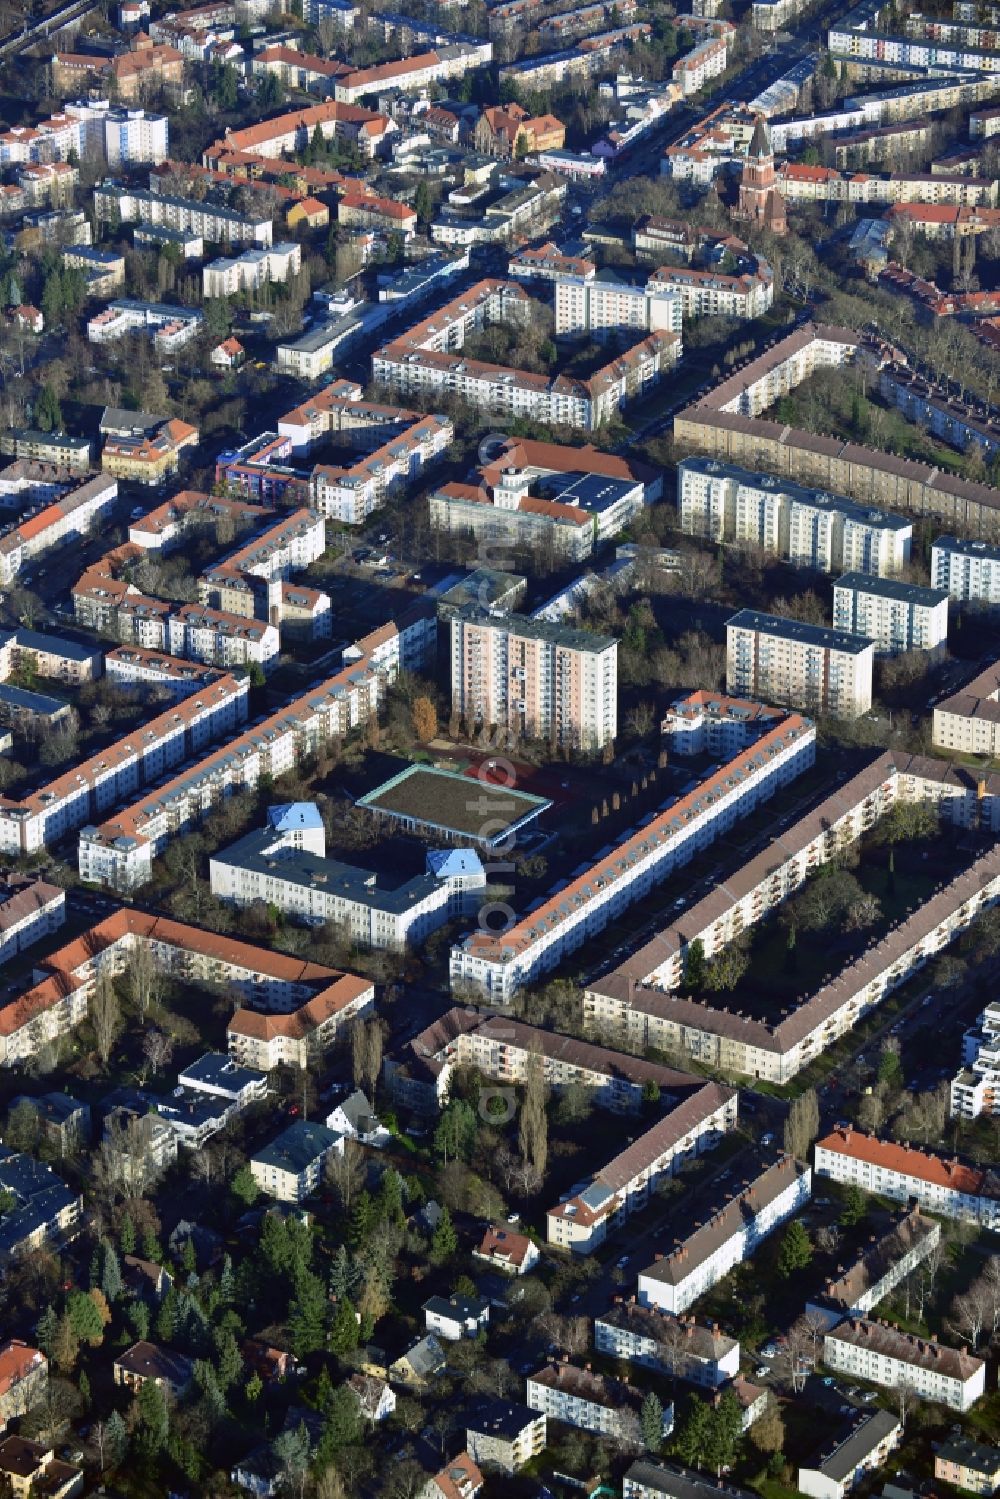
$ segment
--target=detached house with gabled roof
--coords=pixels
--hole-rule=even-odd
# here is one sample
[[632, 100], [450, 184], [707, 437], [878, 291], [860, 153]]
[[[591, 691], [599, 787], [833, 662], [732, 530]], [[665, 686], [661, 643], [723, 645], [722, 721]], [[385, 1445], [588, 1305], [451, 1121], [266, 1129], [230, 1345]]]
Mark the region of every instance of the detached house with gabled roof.
[[539, 1260], [539, 1248], [527, 1236], [501, 1226], [490, 1226], [477, 1249], [473, 1251], [474, 1257], [485, 1261], [495, 1268], [511, 1275], [519, 1276], [528, 1273]]

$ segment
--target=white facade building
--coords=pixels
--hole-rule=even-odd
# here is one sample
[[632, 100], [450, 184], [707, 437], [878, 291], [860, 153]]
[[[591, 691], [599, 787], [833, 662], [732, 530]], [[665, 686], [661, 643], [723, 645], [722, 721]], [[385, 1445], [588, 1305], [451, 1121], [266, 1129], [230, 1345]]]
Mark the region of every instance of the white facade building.
[[268, 283], [284, 283], [301, 269], [301, 246], [293, 242], [280, 242], [264, 248], [246, 250], [236, 257], [215, 259], [203, 267], [203, 296], [207, 298], [228, 297], [246, 290], [256, 291]]
[[875, 643], [867, 637], [746, 609], [727, 620], [727, 692], [735, 696], [758, 697], [770, 702], [788, 704], [811, 714], [825, 714], [853, 720], [871, 709]]
[[[592, 1371], [589, 1364], [584, 1369], [572, 1364], [565, 1355], [561, 1362], [548, 1364], [526, 1379], [526, 1397], [529, 1408], [545, 1414], [546, 1421], [555, 1420], [615, 1441], [630, 1443], [642, 1440], [639, 1418], [643, 1393], [629, 1383]], [[673, 1406], [667, 1403], [663, 1409], [662, 1438], [668, 1437], [673, 1429]]]
[[809, 1166], [785, 1156], [737, 1194], [668, 1256], [657, 1256], [652, 1264], [638, 1274], [638, 1292], [641, 1303], [677, 1316], [719, 1282], [730, 1271], [750, 1257], [767, 1236], [804, 1206], [811, 1196], [812, 1171]]
[[0, 900], [0, 963], [5, 962], [62, 926], [65, 920], [65, 890], [41, 880], [28, 881], [5, 892]]
[[682, 532], [720, 542], [751, 542], [796, 565], [826, 572], [848, 571], [888, 578], [901, 571], [910, 558], [913, 524], [902, 517], [840, 496], [801, 486], [784, 477], [757, 473], [717, 459], [688, 457], [677, 466], [677, 503]]
[[718, 1389], [740, 1373], [740, 1343], [721, 1332], [716, 1324], [697, 1323], [693, 1317], [674, 1318], [652, 1307], [644, 1306], [633, 1297], [626, 1301], [616, 1298], [614, 1305], [594, 1320], [594, 1348], [600, 1353], [709, 1390]]
[[891, 1389], [905, 1387], [922, 1399], [941, 1404], [964, 1413], [985, 1393], [986, 1362], [967, 1352], [904, 1332], [890, 1323], [859, 1318], [849, 1318], [824, 1336], [823, 1363], [837, 1372]]
[[351, 941], [365, 948], [401, 951], [408, 945], [418, 944], [440, 924], [474, 913], [487, 883], [479, 855], [472, 849], [429, 850], [426, 855], [426, 872], [396, 880], [379, 877], [369, 870], [327, 858], [322, 818], [312, 804], [304, 805], [316, 813], [319, 826], [305, 842], [299, 831], [279, 825], [251, 833], [210, 858], [211, 891], [229, 904], [244, 908], [260, 901], [309, 926], [333, 923], [347, 932]]
[[668, 286], [651, 279], [644, 284], [629, 283], [611, 272], [604, 272], [589, 276], [562, 276], [555, 281], [555, 332], [557, 336], [591, 333], [598, 337], [603, 333], [631, 330], [638, 332], [670, 331], [680, 335], [682, 327], [682, 306], [680, 297]]
[[901, 1441], [903, 1429], [901, 1421], [888, 1410], [878, 1410], [865, 1418], [814, 1466], [800, 1466], [798, 1474], [798, 1491], [812, 1499], [843, 1499], [866, 1475], [882, 1468], [888, 1456]]
[[953, 536], [942, 536], [933, 543], [931, 554], [931, 579], [933, 587], [945, 590], [952, 599], [961, 602], [973, 602], [988, 608], [1000, 607], [1000, 548], [982, 541], [960, 539]]
[[902, 1203], [914, 1198], [923, 1209], [941, 1216], [975, 1224], [995, 1232], [1000, 1226], [1000, 1202], [991, 1172], [873, 1137], [843, 1126], [815, 1145], [815, 1169], [817, 1175]]
[[948, 594], [942, 590], [923, 587], [891, 578], [875, 578], [851, 571], [835, 581], [833, 600], [833, 622], [834, 628], [874, 639], [878, 653], [894, 655], [913, 650], [936, 651], [946, 647], [948, 628]]
[[950, 1096], [950, 1111], [953, 1117], [971, 1120], [982, 1114], [995, 1115], [1000, 1114], [1000, 1004], [992, 1001], [979, 1016], [979, 1029], [967, 1031], [963, 1037], [963, 1068], [952, 1081]]
[[479, 930], [451, 949], [452, 986], [483, 993], [495, 1002], [507, 1002], [517, 989], [573, 952], [670, 875], [814, 763], [816, 730], [811, 722], [793, 713], [686, 795], [665, 808], [606, 857], [600, 859], [499, 936]]

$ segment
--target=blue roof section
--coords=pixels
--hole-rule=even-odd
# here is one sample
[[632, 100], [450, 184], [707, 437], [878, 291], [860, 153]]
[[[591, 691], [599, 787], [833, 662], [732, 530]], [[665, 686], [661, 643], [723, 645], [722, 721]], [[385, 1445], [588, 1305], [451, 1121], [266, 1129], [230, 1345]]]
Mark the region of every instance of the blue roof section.
[[324, 826], [322, 817], [316, 804], [308, 802], [297, 802], [293, 803], [275, 805], [268, 808], [267, 815], [270, 826], [277, 832], [312, 831], [322, 830]]
[[449, 850], [432, 850], [427, 852], [426, 861], [428, 872], [440, 879], [444, 879], [475, 875], [483, 872], [482, 861], [473, 849], [457, 848]]

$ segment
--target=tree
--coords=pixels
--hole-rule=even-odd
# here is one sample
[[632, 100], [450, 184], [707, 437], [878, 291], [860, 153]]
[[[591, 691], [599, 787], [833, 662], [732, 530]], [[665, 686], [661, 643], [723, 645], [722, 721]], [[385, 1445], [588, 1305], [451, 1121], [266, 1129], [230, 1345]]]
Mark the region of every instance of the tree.
[[56, 1367], [63, 1373], [69, 1373], [75, 1365], [79, 1352], [79, 1339], [74, 1329], [71, 1317], [68, 1312], [64, 1312], [56, 1325], [51, 1344], [51, 1358]]
[[903, 1080], [899, 1043], [896, 1038], [890, 1037], [885, 1041], [880, 1054], [878, 1073], [878, 1080], [891, 1089], [900, 1086]]
[[311, 1457], [311, 1447], [308, 1432], [303, 1421], [296, 1427], [290, 1427], [280, 1433], [273, 1443], [272, 1451], [280, 1466], [283, 1487], [295, 1493], [307, 1476]]
[[655, 1454], [661, 1449], [663, 1435], [663, 1405], [653, 1390], [649, 1390], [643, 1401], [640, 1414], [640, 1424], [642, 1439], [647, 1450]]
[[445, 1165], [451, 1159], [468, 1160], [475, 1144], [477, 1129], [476, 1116], [470, 1104], [463, 1099], [454, 1099], [449, 1101], [442, 1113], [434, 1137], [435, 1152], [440, 1155]]
[[818, 1100], [815, 1089], [809, 1089], [792, 1101], [784, 1127], [784, 1146], [787, 1153], [800, 1159], [806, 1159], [809, 1148], [818, 1135], [820, 1123]]
[[358, 1141], [349, 1137], [344, 1140], [342, 1152], [332, 1154], [328, 1157], [325, 1169], [326, 1180], [336, 1193], [344, 1214], [350, 1217], [357, 1197], [364, 1184], [366, 1173], [366, 1164], [363, 1150]]
[[135, 1405], [140, 1449], [150, 1456], [156, 1456], [165, 1446], [169, 1432], [169, 1416], [164, 1394], [155, 1380], [147, 1379], [142, 1384], [136, 1397]]
[[106, 1438], [108, 1455], [111, 1465], [116, 1466], [124, 1460], [128, 1444], [128, 1434], [125, 1421], [121, 1414], [115, 1410], [109, 1415], [106, 1425]]
[[773, 1395], [769, 1395], [765, 1409], [750, 1428], [750, 1437], [755, 1447], [764, 1454], [780, 1453], [784, 1450], [785, 1438], [785, 1428], [778, 1404]]
[[37, 428], [44, 432], [62, 431], [63, 421], [60, 404], [51, 386], [47, 383], [42, 389], [35, 404], [34, 420]]
[[94, 1032], [95, 1046], [102, 1066], [107, 1066], [117, 1037], [121, 1029], [121, 1012], [110, 974], [101, 974], [97, 978], [90, 1005], [91, 1020]]
[[780, 1275], [786, 1279], [811, 1261], [813, 1250], [807, 1231], [799, 1219], [795, 1219], [789, 1225], [785, 1232], [778, 1252], [777, 1267]]
[[129, 995], [141, 1021], [145, 1021], [146, 1015], [158, 997], [160, 977], [150, 946], [144, 942], [139, 942], [133, 949], [130, 955], [128, 970]]
[[434, 1263], [441, 1264], [450, 1259], [457, 1249], [458, 1241], [449, 1210], [445, 1206], [442, 1210], [437, 1226], [433, 1232], [430, 1249], [430, 1257]]
[[326, 1415], [326, 1421], [316, 1455], [317, 1466], [332, 1461], [342, 1449], [355, 1443], [361, 1435], [362, 1422], [357, 1400], [352, 1391], [345, 1385], [341, 1385], [333, 1392]]
[[539, 1185], [544, 1179], [548, 1155], [548, 1123], [546, 1110], [547, 1090], [544, 1069], [544, 1060], [540, 1053], [533, 1051], [528, 1054], [526, 1083], [519, 1116], [519, 1145], [523, 1156]]
[[173, 1053], [173, 1038], [165, 1032], [157, 1029], [149, 1029], [143, 1039], [143, 1053], [151, 1068], [154, 1076], [158, 1074], [168, 1066]]
[[[437, 713], [433, 703], [429, 697], [422, 695], [414, 699], [411, 710], [412, 726], [414, 735], [419, 742], [426, 744], [437, 737], [438, 729], [438, 722]], [[427, 186], [424, 182], [420, 186]]]
[[115, 1301], [122, 1293], [122, 1280], [120, 1264], [117, 1253], [112, 1245], [108, 1244], [104, 1246], [103, 1264], [101, 1274], [101, 1288], [108, 1301]]
[[303, 1270], [296, 1279], [294, 1293], [289, 1307], [288, 1328], [293, 1350], [299, 1359], [323, 1347], [325, 1342], [328, 1304], [322, 1280], [310, 1270]]
[[684, 975], [684, 986], [689, 992], [698, 993], [706, 986], [708, 975], [708, 965], [705, 954], [703, 942], [700, 938], [695, 938], [687, 947]]
[[704, 1460], [715, 1470], [717, 1477], [721, 1476], [723, 1468], [731, 1466], [736, 1460], [742, 1440], [742, 1410], [738, 1398], [729, 1390], [720, 1396], [712, 1409]]
[[687, 1419], [681, 1427], [675, 1439], [675, 1447], [678, 1455], [683, 1463], [690, 1467], [700, 1467], [710, 1442], [711, 1410], [707, 1403], [699, 1397], [694, 1397]]
[[864, 1194], [856, 1184], [849, 1184], [845, 1190], [842, 1209], [839, 1220], [840, 1224], [845, 1227], [853, 1227], [864, 1219], [867, 1214], [867, 1203]]
[[235, 1174], [231, 1183], [231, 1191], [236, 1198], [248, 1208], [253, 1206], [260, 1194], [259, 1189], [249, 1165], [245, 1163]]
[[357, 1348], [360, 1340], [358, 1319], [354, 1306], [347, 1297], [343, 1297], [337, 1304], [328, 1340], [330, 1349], [339, 1357], [343, 1357]]
[[101, 1292], [89, 1293], [76, 1291], [71, 1292], [67, 1300], [67, 1312], [74, 1334], [79, 1341], [87, 1343], [91, 1346], [99, 1346], [103, 1340], [105, 1323], [102, 1317], [100, 1308], [93, 1298]]
[[421, 179], [414, 193], [413, 206], [420, 223], [427, 223], [433, 215], [433, 199], [426, 179]]

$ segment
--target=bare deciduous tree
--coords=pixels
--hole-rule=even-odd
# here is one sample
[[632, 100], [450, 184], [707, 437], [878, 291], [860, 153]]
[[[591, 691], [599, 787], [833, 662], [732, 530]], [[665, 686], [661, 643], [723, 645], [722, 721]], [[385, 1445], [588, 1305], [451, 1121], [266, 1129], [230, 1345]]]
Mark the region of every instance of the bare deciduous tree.
[[97, 979], [90, 1007], [91, 1020], [94, 1032], [96, 1050], [103, 1066], [107, 1066], [116, 1039], [121, 1029], [121, 1012], [110, 974], [100, 974]]

